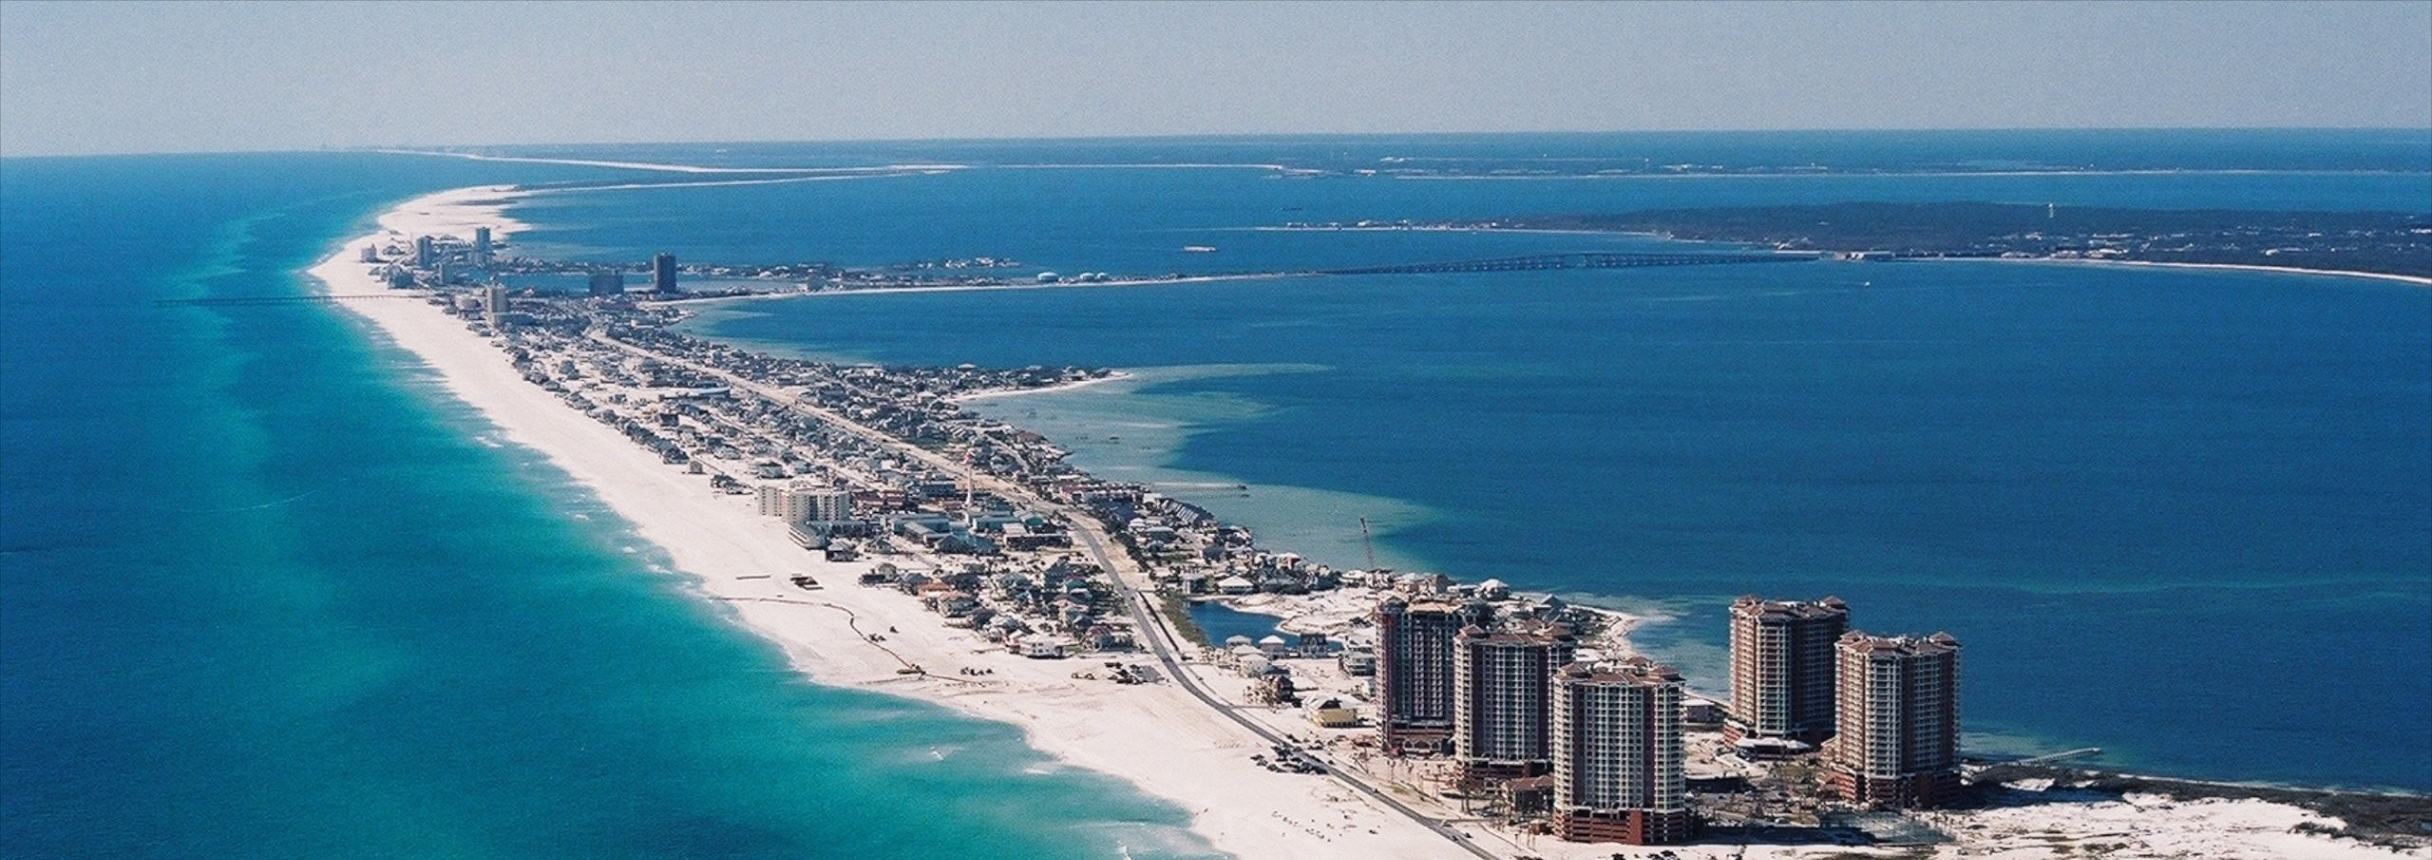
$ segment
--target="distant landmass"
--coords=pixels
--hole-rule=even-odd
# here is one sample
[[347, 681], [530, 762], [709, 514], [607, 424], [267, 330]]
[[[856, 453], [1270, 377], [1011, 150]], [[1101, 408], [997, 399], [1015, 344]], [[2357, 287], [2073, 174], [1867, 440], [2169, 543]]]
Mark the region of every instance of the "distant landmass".
[[1896, 203], [1853, 202], [1832, 204], [1641, 210], [1629, 213], [1560, 215], [1452, 225], [1477, 228], [1585, 230], [1657, 234], [1680, 239], [1761, 244], [1785, 250], [1808, 250], [1883, 257], [1991, 257], [2070, 258], [2253, 265], [2432, 276], [2432, 213], [2100, 208], [1978, 202]]

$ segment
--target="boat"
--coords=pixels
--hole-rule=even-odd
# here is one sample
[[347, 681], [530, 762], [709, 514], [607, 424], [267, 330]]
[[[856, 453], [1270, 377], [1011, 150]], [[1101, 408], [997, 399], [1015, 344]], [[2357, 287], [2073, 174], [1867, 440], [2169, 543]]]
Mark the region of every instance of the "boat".
[[1212, 253], [1218, 250], [1216, 247], [1203, 245], [1189, 245], [1182, 248], [1183, 251], [1191, 253]]

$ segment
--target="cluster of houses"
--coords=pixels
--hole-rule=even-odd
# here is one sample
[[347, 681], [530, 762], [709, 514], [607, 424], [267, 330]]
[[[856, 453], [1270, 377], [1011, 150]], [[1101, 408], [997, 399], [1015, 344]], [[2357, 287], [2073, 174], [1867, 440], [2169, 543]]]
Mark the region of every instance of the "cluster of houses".
[[[1441, 576], [1332, 568], [1291, 553], [1261, 550], [1249, 529], [1221, 521], [1202, 507], [1133, 484], [1099, 479], [1065, 464], [1066, 454], [1039, 435], [972, 414], [956, 398], [980, 391], [1043, 387], [1104, 376], [1106, 371], [1070, 367], [1003, 369], [845, 365], [766, 355], [672, 331], [677, 312], [620, 298], [523, 301], [514, 305], [530, 324], [494, 326], [525, 376], [670, 462], [684, 464], [723, 492], [758, 496], [762, 513], [783, 518], [797, 544], [838, 560], [869, 552], [908, 551], [933, 560], [959, 560], [952, 569], [915, 571], [889, 566], [888, 583], [915, 593], [942, 616], [1026, 653], [1051, 657], [1072, 648], [1126, 648], [1134, 632], [1105, 609], [1110, 588], [1095, 568], [1054, 559], [1073, 547], [1072, 523], [975, 487], [979, 474], [1007, 480], [1100, 521], [1164, 589], [1185, 596], [1300, 594], [1346, 588], [1458, 592], [1499, 600], [1509, 591], [1494, 581], [1462, 587]], [[823, 419], [803, 405], [842, 415], [853, 422], [960, 460], [966, 468], [949, 471]], [[694, 368], [709, 368], [798, 392], [799, 403], [784, 403], [730, 389], [722, 376]], [[1374, 657], [1355, 649], [1336, 652], [1348, 667], [1365, 667]]]
[[1135, 632], [1117, 608], [1117, 598], [1095, 566], [1060, 558], [1046, 564], [1014, 565], [974, 561], [949, 568], [911, 569], [881, 562], [860, 578], [864, 586], [893, 588], [917, 598], [927, 610], [937, 613], [948, 626], [973, 630], [1019, 655], [1045, 659], [1066, 657], [1073, 648], [1097, 651], [1125, 651], [1136, 647]]

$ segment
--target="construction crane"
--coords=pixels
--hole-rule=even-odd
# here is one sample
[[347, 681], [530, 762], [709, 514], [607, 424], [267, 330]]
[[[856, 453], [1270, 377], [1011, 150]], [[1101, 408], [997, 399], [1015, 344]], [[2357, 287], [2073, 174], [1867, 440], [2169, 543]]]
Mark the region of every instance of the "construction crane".
[[1368, 567], [1372, 572], [1378, 568], [1374, 552], [1370, 524], [1365, 516], [1360, 516], [1359, 520]]

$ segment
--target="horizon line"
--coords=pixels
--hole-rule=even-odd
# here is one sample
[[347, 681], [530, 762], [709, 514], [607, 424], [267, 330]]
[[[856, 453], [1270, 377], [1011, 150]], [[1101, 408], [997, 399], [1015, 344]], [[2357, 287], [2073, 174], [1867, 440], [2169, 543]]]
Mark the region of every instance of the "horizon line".
[[553, 141], [433, 144], [377, 143], [246, 149], [143, 150], [15, 154], [0, 150], [0, 160], [15, 160], [207, 155], [257, 155], [379, 151], [410, 149], [442, 151], [464, 149], [546, 147], [874, 144], [938, 144], [1355, 138], [1743, 134], [1841, 134], [2081, 132], [2418, 132], [2432, 143], [2432, 126], [2324, 125], [2259, 126], [2130, 126], [1995, 126], [1601, 129], [1469, 131], [1194, 132], [1097, 135], [696, 139]]

